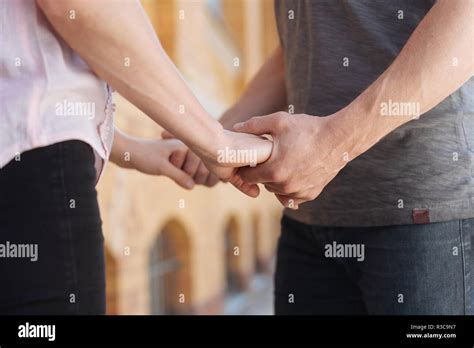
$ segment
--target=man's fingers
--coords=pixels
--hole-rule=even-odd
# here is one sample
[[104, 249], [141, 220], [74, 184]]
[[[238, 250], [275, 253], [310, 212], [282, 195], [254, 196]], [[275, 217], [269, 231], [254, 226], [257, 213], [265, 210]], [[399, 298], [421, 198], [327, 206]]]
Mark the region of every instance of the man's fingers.
[[265, 189], [269, 192], [271, 193], [278, 194], [283, 194], [282, 192], [271, 185], [267, 183], [268, 184], [264, 184]]
[[[292, 209], [299, 209], [299, 205], [314, 200], [321, 192], [320, 188], [312, 186], [312, 188], [300, 191], [295, 193], [289, 194], [283, 194], [275, 193], [275, 195], [282, 204], [286, 207]], [[266, 189], [271, 192], [276, 190], [270, 188], [265, 185]]]
[[250, 184], [242, 180], [242, 178], [237, 174], [232, 175], [232, 176], [229, 181], [232, 185], [245, 194], [251, 197], [255, 198], [259, 196], [260, 192], [258, 185], [254, 184]]
[[187, 173], [180, 169], [174, 166], [169, 162], [168, 161], [164, 161], [162, 167], [161, 165], [161, 170], [163, 174], [173, 180], [180, 186], [187, 189], [192, 189], [194, 186], [194, 182], [191, 176], [190, 177]]
[[279, 117], [281, 116], [277, 113], [265, 116], [253, 117], [247, 121], [235, 124], [233, 127], [234, 131], [248, 133], [257, 135], [268, 134], [273, 134], [275, 127], [275, 122], [277, 122]]
[[271, 166], [265, 163], [259, 165], [255, 167], [242, 167], [238, 169], [238, 174], [243, 181], [247, 183], [252, 184], [271, 182], [272, 177]]
[[286, 196], [290, 196], [296, 198], [304, 199], [310, 196], [315, 187], [313, 184], [308, 187], [304, 188], [298, 188], [298, 190], [287, 190], [292, 187], [292, 186], [285, 182], [278, 183], [274, 182], [269, 183], [265, 183], [264, 185], [267, 191], [277, 194]]
[[298, 210], [299, 208], [299, 204], [301, 204], [305, 202], [305, 200], [300, 199], [289, 196], [275, 194], [276, 197], [284, 207], [289, 208], [294, 210]]

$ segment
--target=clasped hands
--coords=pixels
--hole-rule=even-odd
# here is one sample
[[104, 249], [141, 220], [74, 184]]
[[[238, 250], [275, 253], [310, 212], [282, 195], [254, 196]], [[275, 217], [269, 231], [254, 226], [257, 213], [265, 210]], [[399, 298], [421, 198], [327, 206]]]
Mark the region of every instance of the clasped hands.
[[146, 174], [167, 176], [184, 188], [190, 189], [196, 184], [211, 187], [221, 180], [232, 184], [242, 192], [252, 197], [257, 197], [260, 192], [258, 184], [263, 184], [268, 191], [274, 193], [276, 197], [285, 207], [296, 209], [303, 203], [315, 199], [324, 188], [355, 155], [349, 150], [357, 147], [353, 131], [347, 132], [347, 118], [338, 113], [324, 117], [279, 112], [270, 115], [251, 118], [244, 122], [232, 125], [233, 131], [223, 130], [213, 139], [207, 139], [208, 148], [205, 152], [189, 148], [171, 134], [165, 131], [161, 140], [145, 140], [126, 136], [118, 130], [114, 141], [115, 155], [113, 161], [122, 167], [133, 168]]
[[[315, 199], [325, 187], [349, 161], [351, 154], [346, 150], [350, 147], [351, 137], [344, 133], [339, 114], [325, 117], [318, 117], [301, 114], [289, 114], [285, 112], [279, 112], [267, 116], [255, 117], [233, 126], [234, 132], [225, 132], [226, 140], [219, 145], [224, 152], [226, 147], [244, 155], [249, 150], [257, 161], [249, 166], [236, 156], [229, 161], [209, 160], [202, 160], [184, 146], [180, 150], [170, 155], [169, 160], [176, 167], [184, 171], [197, 184], [212, 186], [220, 180], [231, 182], [235, 187], [250, 196], [255, 197], [259, 194], [258, 184], [263, 184], [268, 191], [274, 193], [276, 197], [285, 207], [297, 209], [300, 204]], [[162, 136], [169, 141], [178, 142], [171, 134], [165, 131]], [[264, 135], [271, 135], [271, 142], [260, 137]]]

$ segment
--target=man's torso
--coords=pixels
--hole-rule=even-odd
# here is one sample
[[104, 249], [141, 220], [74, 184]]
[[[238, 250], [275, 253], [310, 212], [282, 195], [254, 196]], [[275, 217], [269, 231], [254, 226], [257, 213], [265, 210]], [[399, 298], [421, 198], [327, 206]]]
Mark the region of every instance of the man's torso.
[[[315, 201], [301, 205], [298, 211], [286, 211], [287, 215], [299, 221], [316, 225], [343, 226], [360, 226], [406, 224], [419, 222], [413, 218], [414, 211], [422, 211], [423, 221], [435, 222], [474, 217], [474, 79], [470, 79], [465, 85], [419, 119], [404, 125], [385, 137], [371, 149], [348, 164]], [[399, 1], [367, 0], [318, 0], [314, 1], [276, 0], [275, 8], [279, 32], [285, 53], [286, 77], [288, 104], [294, 106], [294, 112], [320, 116], [327, 116], [346, 106], [374, 81], [391, 64], [419, 23], [434, 4], [435, 0], [403, 0]]]

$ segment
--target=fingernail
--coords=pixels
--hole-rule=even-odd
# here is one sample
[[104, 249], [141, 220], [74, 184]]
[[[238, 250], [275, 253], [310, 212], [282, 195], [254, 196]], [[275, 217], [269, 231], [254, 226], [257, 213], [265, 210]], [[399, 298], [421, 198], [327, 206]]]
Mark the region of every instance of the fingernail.
[[234, 126], [233, 125], [234, 129], [237, 129], [235, 130], [240, 129], [242, 128], [244, 123], [242, 122], [238, 122], [240, 123], [236, 123]]

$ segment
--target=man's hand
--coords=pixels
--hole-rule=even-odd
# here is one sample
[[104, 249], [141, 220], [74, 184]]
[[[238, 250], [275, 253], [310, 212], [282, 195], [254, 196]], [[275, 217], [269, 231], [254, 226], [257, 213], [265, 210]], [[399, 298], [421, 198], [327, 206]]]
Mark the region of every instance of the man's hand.
[[[473, 46], [474, 28], [472, 19], [474, 15], [474, 1], [465, 1], [439, 0], [422, 20], [390, 67], [362, 93], [347, 106], [331, 116], [323, 117], [310, 117], [306, 115], [297, 115], [291, 116], [285, 113], [279, 113], [252, 119], [245, 123], [236, 125], [234, 130], [258, 134], [270, 133], [273, 137], [274, 147], [271, 158], [264, 164], [255, 168], [239, 170], [241, 177], [250, 183], [263, 182], [270, 191], [275, 192], [282, 203], [296, 207], [301, 203], [316, 198], [322, 190], [348, 162], [368, 150], [385, 136], [397, 128], [430, 110], [460, 87], [474, 75], [474, 51]], [[398, 117], [387, 117], [380, 113], [381, 105], [391, 100], [396, 101], [415, 101], [420, 105], [418, 114]]]
[[247, 184], [263, 183], [268, 191], [273, 192], [281, 203], [285, 206], [297, 210], [299, 204], [315, 199], [324, 188], [348, 162], [345, 148], [350, 145], [344, 142], [344, 133], [339, 129], [336, 116], [316, 117], [303, 114], [297, 115], [292, 115], [285, 112], [279, 112], [266, 116], [254, 117], [245, 122], [236, 124], [233, 128], [237, 131], [258, 135], [269, 134], [273, 137], [273, 149], [270, 159], [256, 167], [239, 168], [238, 174]]

